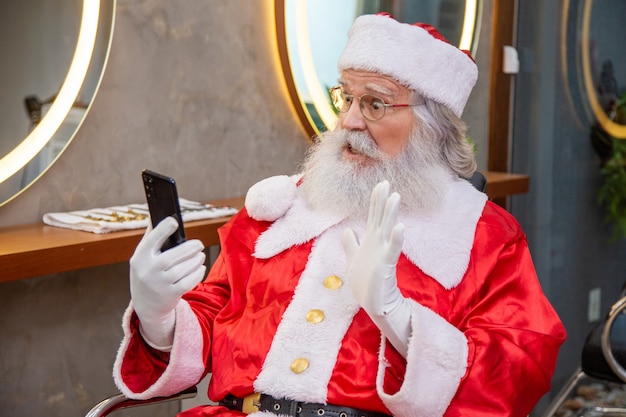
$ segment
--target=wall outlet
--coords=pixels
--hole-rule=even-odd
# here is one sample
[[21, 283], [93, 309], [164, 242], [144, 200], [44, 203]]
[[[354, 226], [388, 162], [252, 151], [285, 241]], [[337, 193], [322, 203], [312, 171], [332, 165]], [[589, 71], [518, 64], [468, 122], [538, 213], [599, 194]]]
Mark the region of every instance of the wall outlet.
[[588, 322], [592, 323], [600, 320], [601, 316], [601, 288], [597, 287], [589, 291], [588, 306]]

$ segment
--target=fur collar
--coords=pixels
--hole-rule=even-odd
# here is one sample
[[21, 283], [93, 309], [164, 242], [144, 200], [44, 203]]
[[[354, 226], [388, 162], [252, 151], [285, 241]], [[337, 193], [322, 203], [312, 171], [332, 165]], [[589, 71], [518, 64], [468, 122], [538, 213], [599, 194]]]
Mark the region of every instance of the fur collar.
[[[459, 284], [468, 266], [477, 223], [488, 197], [463, 179], [452, 179], [442, 207], [430, 215], [401, 214], [399, 219], [405, 226], [405, 235], [403, 252], [407, 258], [425, 273], [432, 277], [448, 290]], [[293, 246], [304, 243], [319, 236], [331, 227], [344, 222], [354, 228], [359, 236], [365, 228], [365, 221], [356, 224], [338, 215], [315, 211], [308, 208], [299, 194], [297, 186], [300, 176], [278, 176], [266, 179], [254, 185], [246, 196], [246, 207], [251, 217], [258, 220], [273, 221], [272, 225], [260, 236], [256, 243], [254, 256], [263, 259], [269, 258]], [[336, 252], [337, 256], [345, 256], [338, 240]]]

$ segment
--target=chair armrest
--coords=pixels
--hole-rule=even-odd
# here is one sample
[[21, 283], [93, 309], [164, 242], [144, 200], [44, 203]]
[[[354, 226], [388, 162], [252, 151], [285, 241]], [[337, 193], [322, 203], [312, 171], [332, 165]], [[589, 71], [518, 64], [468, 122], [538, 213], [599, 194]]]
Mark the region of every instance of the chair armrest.
[[[602, 352], [607, 363], [615, 375], [619, 378], [619, 382], [626, 383], [626, 370], [622, 364], [626, 362], [626, 347], [624, 344], [624, 313], [626, 309], [626, 297], [623, 297], [612, 305], [601, 333], [601, 344]], [[617, 335], [612, 337], [612, 333], [615, 324], [615, 330]], [[618, 326], [617, 320], [622, 319]]]
[[151, 399], [141, 400], [128, 399], [125, 395], [119, 394], [109, 397], [97, 404], [87, 413], [85, 417], [104, 417], [117, 410], [134, 407], [144, 406], [146, 405], [193, 398], [197, 395], [197, 387], [195, 386], [173, 395], [165, 397], [156, 397]]

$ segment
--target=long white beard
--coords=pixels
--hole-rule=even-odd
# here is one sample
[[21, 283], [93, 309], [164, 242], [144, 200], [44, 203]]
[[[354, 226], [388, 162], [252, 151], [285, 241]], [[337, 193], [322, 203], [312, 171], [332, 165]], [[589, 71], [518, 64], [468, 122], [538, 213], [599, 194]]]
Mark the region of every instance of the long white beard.
[[[419, 129], [413, 134], [405, 148], [397, 155], [391, 156], [380, 150], [372, 139], [366, 134], [338, 129], [321, 134], [319, 142], [311, 148], [304, 162], [303, 170], [304, 176], [300, 188], [308, 204], [314, 209], [340, 213], [346, 215], [367, 216], [371, 191], [379, 181], [388, 180], [392, 189], [401, 195], [401, 211], [413, 213], [427, 213], [438, 208], [453, 174], [445, 165], [440, 156], [438, 141], [434, 139], [424, 138]], [[347, 148], [366, 156], [367, 163], [356, 162], [344, 157], [344, 152]]]

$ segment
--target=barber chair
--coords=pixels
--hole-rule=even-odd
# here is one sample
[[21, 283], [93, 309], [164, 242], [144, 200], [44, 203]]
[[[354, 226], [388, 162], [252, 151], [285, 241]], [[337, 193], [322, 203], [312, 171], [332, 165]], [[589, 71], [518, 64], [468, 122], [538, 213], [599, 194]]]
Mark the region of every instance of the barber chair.
[[486, 191], [487, 182], [486, 178], [481, 172], [477, 171], [475, 171], [471, 177], [468, 180], [476, 189], [482, 192]]
[[[558, 394], [550, 404], [543, 417], [626, 417], [626, 342], [626, 285], [621, 293], [619, 300], [613, 304], [605, 318], [589, 333], [585, 342], [582, 353], [581, 364]], [[594, 391], [588, 389], [595, 386], [624, 390], [623, 400], [616, 404], [612, 404], [599, 398], [593, 399]], [[589, 397], [588, 404], [576, 409], [576, 403], [573, 408], [571, 402], [581, 401], [585, 396]], [[566, 407], [568, 400], [570, 406]]]

